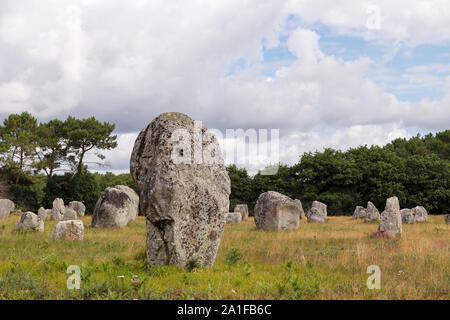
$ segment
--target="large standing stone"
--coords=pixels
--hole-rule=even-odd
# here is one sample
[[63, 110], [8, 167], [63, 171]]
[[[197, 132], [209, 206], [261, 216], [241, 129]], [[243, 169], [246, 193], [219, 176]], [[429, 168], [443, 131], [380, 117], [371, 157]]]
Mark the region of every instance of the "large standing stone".
[[78, 201], [71, 201], [68, 206], [68, 207], [72, 209], [76, 212], [77, 216], [84, 216], [85, 214], [86, 207], [85, 206], [82, 202]]
[[387, 199], [385, 209], [382, 213], [380, 219], [380, 223], [378, 231], [383, 232], [390, 236], [392, 236], [397, 233], [402, 233], [402, 217], [400, 213], [400, 208], [399, 201], [397, 197], [392, 197]]
[[68, 207], [67, 206], [64, 215], [62, 219], [64, 221], [73, 220], [77, 220], [78, 215], [77, 214], [72, 208]]
[[15, 230], [30, 230], [42, 232], [44, 231], [44, 223], [42, 219], [37, 215], [31, 212], [27, 212], [23, 213], [18, 221], [15, 226]]
[[149, 264], [174, 264], [182, 267], [193, 261], [211, 267], [215, 260], [220, 241], [225, 225], [225, 216], [229, 208], [230, 180], [224, 165], [217, 138], [209, 132], [207, 128], [184, 114], [171, 112], [162, 114], [153, 120], [146, 128], [141, 131], [135, 143], [130, 162], [131, 175], [141, 189], [140, 202], [141, 210], [145, 214], [147, 223], [147, 260]]
[[254, 216], [257, 229], [268, 230], [291, 230], [296, 229], [299, 227], [302, 208], [300, 200], [294, 200], [284, 195], [274, 191], [268, 191], [260, 195], [256, 203], [254, 210]]
[[367, 204], [366, 213], [364, 220], [366, 222], [379, 221], [380, 219], [380, 214], [378, 210], [374, 204], [373, 203], [369, 201]]
[[59, 198], [57, 198], [53, 201], [53, 205], [51, 215], [51, 220], [61, 221], [63, 218], [65, 212], [65, 208], [63, 199]]
[[226, 223], [229, 224], [239, 224], [242, 220], [242, 214], [239, 212], [231, 212], [226, 214]]
[[80, 220], [68, 220], [59, 222], [58, 222], [51, 237], [51, 238], [55, 240], [62, 239], [79, 240], [83, 240], [84, 236], [84, 223]]
[[248, 205], [246, 204], [239, 204], [235, 206], [234, 211], [234, 212], [238, 212], [241, 213], [241, 220], [244, 221], [247, 217], [248, 219], [249, 214], [248, 209]]
[[92, 227], [102, 228], [113, 227], [124, 227], [131, 221], [135, 220], [139, 212], [139, 197], [134, 190], [126, 186], [119, 185], [107, 188], [97, 202], [92, 219]]
[[308, 211], [307, 216], [308, 222], [324, 222], [327, 218], [327, 205], [317, 201], [313, 201], [311, 208]]
[[406, 209], [401, 209], [400, 212], [402, 219], [402, 223], [405, 224], [414, 224], [416, 223], [416, 219], [414, 213], [412, 209], [410, 209], [404, 208]]
[[2, 219], [7, 218], [14, 209], [15, 207], [14, 202], [8, 199], [0, 199], [0, 219]]
[[355, 210], [353, 214], [352, 219], [356, 219], [365, 218], [365, 217], [367, 213], [365, 208], [361, 206], [356, 206]]
[[426, 209], [422, 206], [416, 206], [416, 207], [412, 209], [415, 219], [416, 222], [424, 222], [428, 221], [428, 214]]

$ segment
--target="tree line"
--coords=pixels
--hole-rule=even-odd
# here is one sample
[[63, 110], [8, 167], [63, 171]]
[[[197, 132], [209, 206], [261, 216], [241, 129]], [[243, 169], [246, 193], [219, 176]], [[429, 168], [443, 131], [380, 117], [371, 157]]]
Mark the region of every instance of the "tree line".
[[252, 211], [259, 195], [271, 189], [302, 201], [304, 208], [308, 209], [314, 199], [327, 204], [329, 215], [351, 214], [357, 205], [366, 206], [367, 201], [372, 201], [381, 211], [384, 207], [386, 198], [394, 195], [398, 197], [403, 208], [410, 208], [420, 204], [430, 212], [438, 214], [449, 214], [450, 207], [450, 129], [436, 134], [418, 135], [409, 139], [397, 139], [384, 146], [362, 146], [344, 151], [328, 148], [320, 152], [310, 152], [302, 155], [297, 163], [291, 166], [280, 165], [277, 174], [270, 176], [259, 174], [251, 177], [246, 170], [232, 165], [227, 168], [231, 181], [231, 210], [236, 204], [246, 203]]
[[[431, 213], [448, 214], [450, 209], [450, 129], [436, 134], [418, 135], [409, 139], [397, 139], [384, 146], [362, 146], [345, 151], [330, 149], [302, 154], [297, 163], [290, 166], [281, 164], [276, 175], [265, 175], [258, 173], [251, 177], [246, 170], [233, 165], [226, 167], [231, 180], [230, 210], [237, 204], [248, 204], [251, 213], [260, 194], [270, 190], [277, 191], [293, 198], [300, 199], [305, 209], [309, 208], [312, 201], [316, 200], [327, 203], [329, 215], [351, 214], [356, 205], [365, 205], [370, 200], [380, 209], [384, 208], [385, 199], [394, 195], [398, 197], [403, 208], [422, 205]], [[10, 114], [0, 127], [0, 176], [8, 181], [10, 192], [16, 203], [28, 210], [36, 210], [41, 206], [50, 208], [53, 200], [58, 197], [68, 201], [84, 201], [88, 212], [92, 212], [98, 198], [106, 187], [119, 184], [128, 185], [139, 193], [139, 189], [129, 174], [115, 175], [109, 172], [105, 174], [91, 173], [88, 169], [87, 155], [95, 156], [95, 164], [104, 165], [105, 158], [101, 151], [117, 148], [117, 136], [113, 134], [116, 125], [105, 122], [101, 122], [94, 118], [78, 119], [70, 116], [64, 121], [56, 119], [41, 123], [28, 112]]]
[[105, 158], [101, 151], [117, 148], [117, 136], [112, 134], [115, 128], [114, 124], [99, 121], [93, 117], [82, 119], [78, 119], [70, 116], [64, 121], [57, 119], [39, 123], [28, 111], [20, 114], [11, 114], [5, 119], [0, 127], [0, 153], [1, 175], [9, 184], [9, 191], [17, 203], [28, 209], [35, 210], [40, 206], [51, 207], [51, 203], [56, 197], [60, 197], [67, 201], [77, 200], [85, 202], [88, 209], [92, 209], [97, 199], [98, 195], [102, 192], [98, 177], [88, 171], [86, 155], [92, 155], [96, 164], [102, 165]]

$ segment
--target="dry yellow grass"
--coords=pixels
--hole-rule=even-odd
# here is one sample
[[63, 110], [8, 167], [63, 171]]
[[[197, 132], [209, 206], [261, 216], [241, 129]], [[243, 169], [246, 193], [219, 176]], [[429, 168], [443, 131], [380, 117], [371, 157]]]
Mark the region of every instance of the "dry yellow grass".
[[[376, 239], [369, 237], [377, 230], [377, 224], [354, 220], [349, 217], [330, 217], [326, 224], [308, 224], [303, 220], [299, 229], [294, 231], [263, 232], [256, 230], [252, 217], [238, 225], [228, 225], [223, 236], [215, 265], [212, 269], [196, 269], [191, 272], [173, 267], [148, 267], [143, 259], [145, 255], [145, 219], [141, 217], [124, 229], [96, 229], [86, 228], [84, 242], [52, 241], [50, 237], [56, 222], [46, 221], [45, 233], [21, 232], [14, 231], [14, 224], [19, 217], [12, 216], [0, 221], [0, 284], [0, 298], [7, 299], [88, 298], [115, 299], [145, 298], [168, 299], [355, 299], [448, 299], [450, 283], [450, 226], [445, 224], [443, 216], [430, 216], [427, 223], [404, 225], [402, 235], [396, 239]], [[83, 277], [81, 290], [70, 291], [65, 287], [67, 265], [81, 265]], [[366, 270], [369, 265], [378, 265], [381, 270], [381, 290], [369, 290], [366, 285], [367, 277]], [[90, 217], [82, 217], [86, 227], [90, 224]]]

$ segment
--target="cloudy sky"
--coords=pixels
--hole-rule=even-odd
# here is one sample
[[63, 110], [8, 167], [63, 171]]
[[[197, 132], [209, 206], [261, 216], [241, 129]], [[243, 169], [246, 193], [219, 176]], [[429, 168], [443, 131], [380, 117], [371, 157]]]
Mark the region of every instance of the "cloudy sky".
[[[447, 0], [299, 0], [295, 1], [237, 0], [210, 1], [126, 0], [0, 0], [0, 119], [13, 112], [30, 111], [41, 121], [57, 118], [94, 116], [98, 119], [115, 123], [119, 141], [118, 149], [106, 153], [110, 171], [128, 171], [129, 158], [136, 134], [161, 112], [181, 111], [215, 129], [280, 129], [280, 160], [285, 163], [295, 163], [303, 152], [319, 150], [325, 147], [346, 148], [363, 144], [383, 144], [395, 138], [448, 129], [450, 121], [450, 6]], [[261, 164], [253, 162], [243, 165], [254, 171]]]

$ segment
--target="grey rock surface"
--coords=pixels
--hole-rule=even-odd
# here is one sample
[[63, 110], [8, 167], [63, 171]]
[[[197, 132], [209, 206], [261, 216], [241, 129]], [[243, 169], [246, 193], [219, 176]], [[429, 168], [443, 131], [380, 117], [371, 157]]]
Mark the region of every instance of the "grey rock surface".
[[230, 180], [224, 165], [217, 138], [209, 132], [205, 126], [193, 121], [189, 116], [181, 113], [169, 112], [160, 115], [141, 131], [136, 140], [130, 161], [130, 169], [132, 177], [138, 184], [141, 190], [140, 199], [141, 210], [146, 217], [147, 225], [147, 260], [150, 265], [170, 264], [182, 267], [193, 261], [205, 266], [212, 266], [215, 260], [220, 241], [225, 225], [225, 216], [229, 211]]
[[84, 240], [84, 223], [80, 220], [68, 220], [66, 221], [62, 221], [57, 223], [51, 238], [55, 240], [63, 239], [74, 240]]
[[230, 212], [226, 214], [226, 223], [229, 224], [239, 224], [242, 220], [242, 214], [239, 212]]
[[320, 222], [322, 223], [326, 221], [327, 217], [327, 205], [324, 204], [318, 201], [313, 201], [311, 208], [308, 211], [306, 215], [307, 215], [308, 222]]
[[239, 204], [235, 206], [234, 211], [235, 212], [237, 212], [241, 213], [242, 218], [240, 219], [243, 221], [247, 219], [249, 215], [248, 206], [247, 204]]
[[59, 198], [56, 198], [53, 202], [53, 204], [52, 211], [50, 216], [51, 220], [61, 221], [63, 218], [65, 212], [65, 208], [63, 199]]
[[412, 209], [416, 222], [424, 222], [428, 221], [428, 214], [426, 209], [422, 206], [417, 206]]
[[266, 230], [289, 230], [298, 229], [300, 224], [300, 219], [302, 208], [300, 200], [294, 200], [284, 195], [274, 191], [268, 191], [260, 195], [256, 203], [254, 210], [254, 216], [257, 229]]
[[42, 219], [37, 215], [32, 212], [27, 212], [23, 213], [18, 221], [15, 225], [15, 230], [30, 230], [35, 231], [44, 232], [44, 223]]
[[77, 214], [72, 208], [68, 207], [66, 207], [65, 212], [63, 216], [62, 221], [75, 220], [77, 220], [78, 215]]
[[78, 201], [71, 201], [68, 206], [70, 208], [74, 210], [77, 214], [77, 216], [84, 216], [85, 214], [86, 207], [85, 206], [82, 202]]
[[412, 209], [410, 209], [404, 208], [406, 209], [401, 209], [400, 212], [402, 219], [402, 223], [405, 224], [415, 224], [416, 222], [416, 218]]
[[380, 214], [378, 210], [375, 205], [371, 202], [369, 201], [367, 205], [366, 212], [366, 216], [365, 214], [364, 221], [366, 222], [379, 221], [380, 219]]
[[365, 218], [365, 217], [367, 213], [365, 208], [361, 206], [357, 206], [354, 211], [353, 216], [352, 214], [352, 219], [356, 219]]
[[124, 227], [131, 221], [135, 220], [139, 212], [139, 197], [135, 191], [127, 186], [117, 185], [116, 186], [107, 188], [98, 200], [92, 218], [92, 227], [100, 228], [117, 227]]
[[14, 210], [15, 206], [14, 202], [8, 199], [0, 199], [0, 219], [3, 219], [8, 217], [13, 210]]
[[380, 218], [380, 222], [379, 226], [378, 231], [385, 232], [389, 235], [393, 235], [397, 233], [402, 233], [402, 216], [400, 210], [399, 201], [397, 197], [392, 197], [387, 199], [385, 209], [382, 213]]

